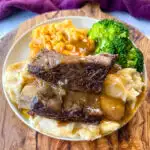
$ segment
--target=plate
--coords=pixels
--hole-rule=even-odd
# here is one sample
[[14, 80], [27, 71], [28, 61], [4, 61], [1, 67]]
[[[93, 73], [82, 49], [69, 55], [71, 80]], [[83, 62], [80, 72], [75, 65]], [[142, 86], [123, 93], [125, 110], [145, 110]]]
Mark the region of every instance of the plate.
[[[93, 18], [78, 16], [70, 16], [66, 17], [62, 17], [49, 20], [48, 20], [37, 25], [33, 27], [24, 33], [12, 46], [9, 51], [7, 55], [4, 63], [2, 76], [3, 86], [3, 90], [7, 100], [11, 108], [20, 120], [21, 120], [28, 126], [34, 130], [48, 136], [58, 139], [74, 141], [79, 141], [84, 140], [86, 139], [72, 138], [55, 136], [51, 134], [47, 134], [37, 130], [28, 119], [25, 118], [18, 110], [10, 100], [9, 97], [4, 88], [4, 74], [6, 69], [10, 64], [24, 60], [28, 58], [29, 54], [29, 45], [28, 47], [30, 40], [31, 42], [31, 33], [33, 29], [40, 25], [49, 23], [60, 22], [67, 19], [72, 20], [73, 24], [78, 28], [89, 28], [91, 27], [93, 23], [97, 22], [98, 20]], [[145, 71], [145, 82], [146, 80], [146, 69]], [[100, 137], [95, 137], [95, 139], [99, 138]]]

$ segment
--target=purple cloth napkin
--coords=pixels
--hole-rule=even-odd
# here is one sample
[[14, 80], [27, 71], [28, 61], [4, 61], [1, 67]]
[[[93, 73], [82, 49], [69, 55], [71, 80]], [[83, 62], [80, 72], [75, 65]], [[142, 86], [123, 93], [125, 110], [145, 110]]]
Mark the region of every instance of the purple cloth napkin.
[[100, 6], [102, 10], [111, 11], [118, 10], [123, 11], [127, 11], [132, 15], [136, 17], [144, 18], [146, 19], [150, 19], [150, 0], [0, 0], [0, 19], [2, 19], [10, 15], [15, 11], [18, 9], [27, 10], [38, 13], [42, 13], [55, 10], [64, 9], [69, 9], [78, 8], [84, 5], [85, 3], [90, 2], [96, 2], [100, 3]]

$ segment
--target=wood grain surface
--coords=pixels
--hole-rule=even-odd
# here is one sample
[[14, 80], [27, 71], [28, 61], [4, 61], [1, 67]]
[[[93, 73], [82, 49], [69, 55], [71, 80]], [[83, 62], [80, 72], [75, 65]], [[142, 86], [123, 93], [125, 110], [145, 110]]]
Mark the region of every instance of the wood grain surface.
[[[132, 120], [124, 127], [118, 131], [108, 136], [94, 141], [86, 142], [74, 142], [58, 140], [45, 136], [36, 132], [32, 130], [19, 120], [12, 111], [7, 103], [5, 98], [2, 92], [2, 84], [0, 84], [0, 150], [150, 150], [150, 88], [148, 87], [147, 93], [147, 97]], [[64, 16], [86, 16], [103, 19], [104, 18], [111, 18], [113, 17], [100, 11], [99, 5], [95, 4], [88, 4], [80, 9], [75, 10], [57, 11], [49, 13], [44, 14], [31, 19], [25, 22], [19, 26], [18, 30], [13, 32], [9, 34], [4, 38], [0, 40], [0, 81], [1, 83], [2, 66], [6, 55], [12, 43], [24, 32], [33, 26], [45, 20], [57, 17]], [[134, 28], [129, 25], [129, 28], [131, 33], [131, 37], [135, 44], [140, 48], [144, 55], [146, 65], [148, 73], [148, 77], [150, 80], [150, 41], [144, 35]]]

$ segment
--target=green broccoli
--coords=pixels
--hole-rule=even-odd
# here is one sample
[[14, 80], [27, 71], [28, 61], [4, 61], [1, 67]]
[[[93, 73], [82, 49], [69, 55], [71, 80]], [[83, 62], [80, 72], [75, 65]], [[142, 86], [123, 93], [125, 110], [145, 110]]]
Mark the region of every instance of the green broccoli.
[[129, 32], [127, 27], [126, 27], [121, 23], [117, 21], [113, 20], [105, 19], [103, 20], [98, 22], [94, 24], [93, 25], [88, 34], [88, 36], [92, 39], [96, 41], [96, 48], [95, 52], [96, 54], [101, 53], [109, 53], [113, 54], [115, 53], [114, 40], [115, 42], [117, 37], [117, 39], [121, 38], [125, 37], [125, 38], [129, 36]]
[[132, 43], [128, 38], [115, 38], [113, 42], [115, 49], [115, 50], [114, 54], [118, 54], [118, 58], [117, 63], [121, 65], [124, 68], [135, 68], [138, 70], [136, 71], [142, 72], [143, 70], [143, 56], [140, 50], [136, 48], [135, 47]]
[[105, 53], [118, 54], [118, 58], [117, 63], [121, 65], [124, 68], [130, 67], [131, 68], [135, 68], [138, 70], [136, 71], [142, 72], [143, 70], [143, 56], [141, 52], [133, 45], [129, 38], [129, 32], [127, 28], [123, 24], [119, 22], [114, 20], [105, 19], [103, 20], [98, 22], [94, 24], [93, 25], [88, 34], [88, 35], [91, 39], [95, 40], [96, 44], [96, 48], [95, 53], [97, 54], [101, 53]]
[[129, 35], [129, 31], [127, 27], [126, 27], [121, 23], [117, 21], [108, 19], [104, 19], [104, 20], [98, 22], [94, 24], [93, 25], [88, 34], [88, 36], [92, 39], [96, 41], [102, 40], [106, 40], [107, 42], [113, 40], [116, 35], [119, 37], [128, 37]]
[[104, 44], [103, 44], [100, 42], [98, 42], [95, 52], [96, 54], [103, 53], [109, 53], [114, 54], [115, 52], [115, 48], [112, 42], [107, 43], [107, 42]]
[[128, 52], [129, 52], [133, 45], [131, 41], [127, 38], [121, 38], [115, 37], [113, 41], [113, 44], [115, 49], [114, 54], [118, 54], [118, 58], [117, 63], [121, 65], [122, 67], [126, 67], [128, 57], [127, 59], [127, 56]]
[[125, 38], [116, 38], [113, 43], [115, 48], [115, 50], [114, 54], [118, 54], [118, 58], [117, 63], [119, 64], [124, 68], [135, 68], [138, 70], [136, 71], [142, 72], [143, 70], [143, 64], [144, 58], [143, 60], [143, 55], [139, 49], [135, 47], [129, 39]]
[[132, 47], [128, 53], [127, 56], [127, 63], [125, 67], [135, 68], [138, 70], [136, 71], [142, 72], [143, 70], [143, 62], [144, 60], [142, 52], [137, 48], [133, 47]]

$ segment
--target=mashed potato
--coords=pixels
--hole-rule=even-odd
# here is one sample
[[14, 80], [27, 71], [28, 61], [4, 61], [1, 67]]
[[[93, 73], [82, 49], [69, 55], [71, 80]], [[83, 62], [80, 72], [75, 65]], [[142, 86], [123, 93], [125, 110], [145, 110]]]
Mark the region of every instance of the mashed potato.
[[43, 117], [38, 116], [33, 119], [32, 120], [33, 126], [38, 130], [47, 134], [49, 134], [55, 136], [62, 137], [75, 138], [82, 139], [86, 140], [93, 139], [96, 137], [101, 136], [100, 131], [99, 125], [91, 125], [80, 123], [71, 122], [64, 125], [60, 125], [58, 121], [52, 119], [48, 119]]
[[76, 123], [74, 122], [68, 123], [64, 125], [59, 125], [58, 121], [52, 119], [48, 119], [43, 117], [38, 116], [33, 119], [32, 118], [32, 123], [35, 128], [40, 131], [46, 133], [44, 134], [49, 134], [54, 136], [63, 137], [75, 138], [85, 140], [93, 140], [98, 137], [100, 137], [105, 134], [107, 134], [116, 130], [120, 127], [120, 124], [118, 122], [106, 120], [100, 121], [102, 122], [98, 125], [91, 125], [80, 123]]
[[129, 101], [133, 103], [132, 108], [135, 104], [137, 99], [137, 95], [138, 97], [142, 91], [143, 87], [144, 87], [144, 83], [142, 78], [139, 72], [136, 71], [136, 69], [130, 68], [124, 68], [126, 69], [122, 69], [115, 74], [111, 74], [107, 75], [107, 76], [104, 83], [104, 93], [111, 97], [118, 98], [122, 99], [124, 102]]
[[25, 84], [28, 84], [34, 81], [36, 79], [28, 73], [27, 68], [27, 61], [24, 61], [10, 65], [9, 66], [7, 69], [6, 73], [5, 71], [4, 85], [7, 92], [12, 102], [17, 103], [17, 100], [24, 85], [25, 87]]
[[[101, 121], [100, 124], [96, 125], [85, 124], [83, 123], [71, 122], [64, 124], [60, 124], [60, 122], [52, 119], [48, 119], [43, 117], [37, 116], [33, 117], [29, 117], [30, 123], [30, 125], [34, 128], [35, 128], [40, 132], [50, 135], [61, 137], [76, 138], [84, 140], [93, 140], [98, 137], [111, 133], [113, 131], [117, 130], [121, 125], [120, 123], [116, 121], [106, 120], [106, 119]], [[121, 98], [126, 104], [126, 101], [132, 101], [136, 102], [137, 98], [137, 97], [141, 92], [144, 85], [141, 75], [134, 69], [128, 68], [120, 70], [116, 73], [112, 74], [108, 74], [106, 79], [104, 83], [104, 90], [103, 92], [107, 95], [114, 97]], [[9, 96], [11, 101], [17, 103], [18, 96], [19, 96], [23, 87], [28, 84], [32, 83], [35, 79], [35, 78], [28, 73], [27, 68], [27, 63], [29, 62], [25, 61], [27, 62], [22, 62], [10, 65], [7, 69], [5, 75], [5, 88]]]
[[31, 50], [31, 57], [34, 57], [41, 49], [45, 48], [49, 50], [54, 49], [52, 50], [56, 50], [56, 51], [66, 55], [71, 55], [84, 56], [88, 54], [94, 50], [95, 45], [93, 40], [89, 39], [87, 35], [88, 31], [87, 29], [79, 29], [77, 28], [73, 25], [71, 20], [67, 20], [57, 23], [43, 25], [38, 27], [32, 31], [32, 40], [29, 45]]

